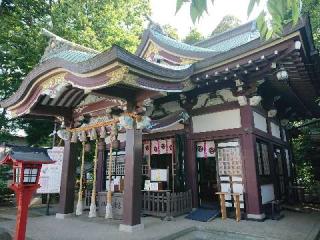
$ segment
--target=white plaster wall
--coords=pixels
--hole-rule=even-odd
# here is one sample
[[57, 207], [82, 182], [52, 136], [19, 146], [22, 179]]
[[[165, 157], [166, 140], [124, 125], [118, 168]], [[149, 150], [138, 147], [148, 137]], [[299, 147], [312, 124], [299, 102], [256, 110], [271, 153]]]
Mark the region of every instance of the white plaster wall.
[[260, 114], [256, 112], [253, 112], [254, 122], [254, 127], [262, 131], [267, 132], [268, 132], [267, 127], [267, 122], [265, 117]]
[[281, 138], [280, 131], [280, 127], [276, 124], [272, 122], [271, 123], [271, 132], [272, 136], [276, 137], [280, 139]]
[[202, 115], [194, 116], [192, 117], [193, 125], [193, 131], [196, 133], [202, 132], [213, 131], [228, 129], [240, 128], [241, 124], [240, 109], [232, 109], [234, 110], [230, 110], [212, 113]]

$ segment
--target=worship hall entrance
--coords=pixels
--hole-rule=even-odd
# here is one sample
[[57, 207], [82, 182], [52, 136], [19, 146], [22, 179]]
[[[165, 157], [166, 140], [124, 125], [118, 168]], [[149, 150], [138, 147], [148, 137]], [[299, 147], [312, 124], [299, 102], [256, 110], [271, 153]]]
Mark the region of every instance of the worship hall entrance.
[[216, 161], [215, 146], [213, 141], [205, 141], [201, 142], [197, 142], [196, 147], [196, 157], [197, 165], [198, 181], [198, 185], [199, 207], [204, 208], [215, 209], [218, 205], [218, 197], [215, 193], [219, 191], [218, 187], [217, 178], [217, 168]]

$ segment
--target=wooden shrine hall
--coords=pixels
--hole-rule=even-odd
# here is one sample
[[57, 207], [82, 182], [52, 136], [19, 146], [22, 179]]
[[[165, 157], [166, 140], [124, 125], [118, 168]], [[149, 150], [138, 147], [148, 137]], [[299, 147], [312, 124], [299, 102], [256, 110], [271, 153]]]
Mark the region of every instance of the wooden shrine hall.
[[[64, 217], [75, 212], [76, 165], [80, 155], [82, 167], [85, 160], [85, 144], [91, 141], [97, 143], [94, 152], [91, 204], [89, 216], [95, 217], [96, 208], [95, 204], [100, 193], [111, 193], [102, 195], [110, 204], [111, 194], [122, 193], [122, 224], [119, 229], [126, 231], [142, 228], [140, 214], [164, 217], [171, 217], [186, 213], [197, 207], [213, 208], [219, 203], [217, 192], [240, 194], [240, 205], [243, 216], [248, 219], [264, 219], [268, 204], [273, 201], [286, 202], [292, 195], [290, 188], [294, 180], [293, 161], [286, 128], [289, 121], [319, 117], [319, 106], [316, 100], [319, 95], [320, 66], [318, 50], [314, 47], [309, 19], [305, 17], [294, 27], [289, 25], [284, 28], [283, 36], [266, 41], [261, 39], [254, 21], [240, 26], [192, 45], [185, 44], [166, 36], [160, 26], [152, 22], [144, 32], [135, 55], [116, 45], [103, 53], [68, 41], [46, 30], [44, 34], [48, 36], [49, 42], [41, 61], [25, 78], [16, 93], [0, 103], [0, 107], [8, 109], [13, 117], [47, 119], [60, 123], [59, 135], [64, 141], [64, 155], [59, 207], [57, 217]], [[81, 170], [77, 210], [81, 209], [83, 199], [82, 190], [83, 166]], [[233, 208], [233, 197], [226, 194], [225, 202], [226, 208]], [[174, 201], [181, 201], [178, 209]], [[107, 218], [108, 203], [105, 210]]]

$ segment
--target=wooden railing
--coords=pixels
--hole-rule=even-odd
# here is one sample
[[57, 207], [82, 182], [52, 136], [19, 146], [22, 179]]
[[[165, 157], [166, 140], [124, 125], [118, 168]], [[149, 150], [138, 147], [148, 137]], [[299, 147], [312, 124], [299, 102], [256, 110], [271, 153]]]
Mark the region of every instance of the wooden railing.
[[190, 212], [192, 209], [192, 202], [191, 189], [185, 192], [173, 193], [166, 191], [142, 191], [142, 213], [148, 215], [160, 217], [173, 217], [181, 215]]

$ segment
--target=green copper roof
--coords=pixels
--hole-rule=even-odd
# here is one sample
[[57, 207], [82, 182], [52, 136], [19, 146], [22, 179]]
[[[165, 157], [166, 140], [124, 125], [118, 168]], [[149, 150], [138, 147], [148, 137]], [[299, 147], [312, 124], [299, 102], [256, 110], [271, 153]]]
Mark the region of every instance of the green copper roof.
[[260, 37], [260, 36], [259, 32], [255, 31], [256, 32], [246, 32], [230, 38], [213, 45], [209, 46], [208, 48], [212, 50], [217, 51], [224, 52], [247, 43], [251, 41]]
[[169, 37], [158, 32], [154, 30], [150, 29], [151, 32], [154, 37], [158, 40], [163, 43], [182, 50], [198, 52], [209, 53], [214, 53], [215, 51], [216, 50], [204, 48], [183, 43]]
[[58, 58], [75, 63], [77, 63], [85, 61], [97, 55], [93, 53], [84, 52], [76, 50], [66, 50], [64, 51], [58, 52], [54, 54], [51, 54], [47, 56], [42, 60], [44, 61], [53, 58]]

